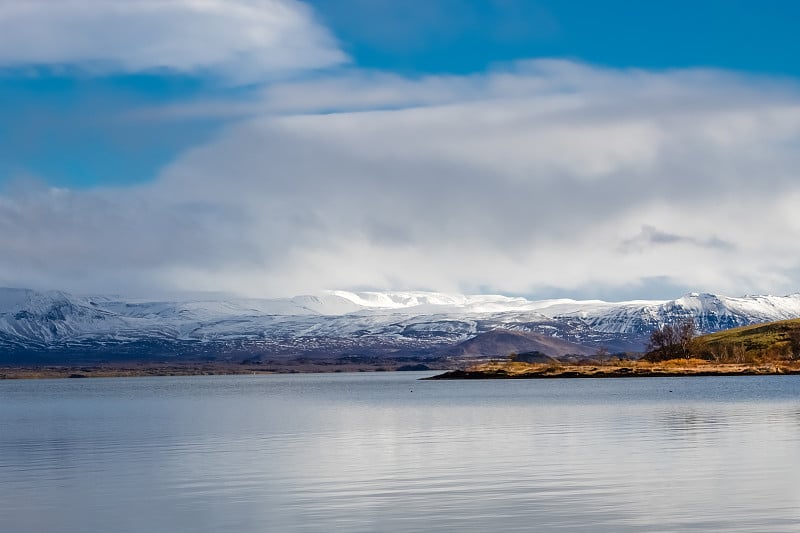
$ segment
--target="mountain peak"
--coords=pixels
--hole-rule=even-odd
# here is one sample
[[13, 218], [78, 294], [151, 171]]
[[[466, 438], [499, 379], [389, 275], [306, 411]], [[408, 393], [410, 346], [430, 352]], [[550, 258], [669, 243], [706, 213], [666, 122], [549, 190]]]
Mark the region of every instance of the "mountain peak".
[[[692, 317], [701, 332], [712, 332], [737, 326], [800, 317], [800, 294], [783, 297], [770, 296], [730, 297], [693, 292], [675, 300], [612, 302], [563, 299], [539, 300], [493, 295], [458, 295], [416, 291], [362, 292], [332, 291], [319, 295], [277, 299], [215, 299], [179, 301], [153, 301], [108, 297], [76, 297], [60, 291], [41, 292], [11, 288], [0, 289], [0, 353], [39, 353], [58, 354], [63, 352], [116, 354], [125, 353], [176, 356], [193, 353], [214, 357], [229, 353], [298, 354], [317, 353], [328, 357], [337, 353], [358, 353], [431, 354], [493, 330], [513, 331], [507, 337], [537, 335], [594, 350], [601, 347], [622, 351], [642, 349], [652, 329]], [[521, 350], [552, 351], [532, 346]]]

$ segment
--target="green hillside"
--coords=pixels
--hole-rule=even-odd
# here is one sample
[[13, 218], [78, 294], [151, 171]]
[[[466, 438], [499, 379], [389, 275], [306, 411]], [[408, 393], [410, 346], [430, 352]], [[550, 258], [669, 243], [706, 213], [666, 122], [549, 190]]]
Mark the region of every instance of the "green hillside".
[[789, 359], [800, 355], [800, 319], [794, 319], [736, 328], [698, 337], [694, 341], [692, 350], [697, 356], [707, 359], [720, 361], [743, 362], [752, 361], [756, 359]]

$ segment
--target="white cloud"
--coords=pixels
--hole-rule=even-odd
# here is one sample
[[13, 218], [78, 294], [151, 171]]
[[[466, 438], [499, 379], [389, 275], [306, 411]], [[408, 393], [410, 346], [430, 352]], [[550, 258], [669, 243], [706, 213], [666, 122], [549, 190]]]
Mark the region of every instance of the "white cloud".
[[186, 73], [210, 73], [237, 82], [259, 81], [279, 74], [340, 64], [346, 59], [327, 30], [316, 23], [309, 7], [293, 0], [0, 0], [0, 66], [23, 67], [32, 65], [69, 66], [105, 72], [110, 71], [134, 72], [166, 69]]
[[[612, 70], [544, 60], [475, 76], [412, 80], [389, 76], [354, 74], [352, 79], [336, 78], [316, 85], [339, 113], [317, 114], [315, 84], [298, 85], [293, 97], [276, 86], [258, 107], [263, 114], [231, 126], [212, 142], [189, 151], [169, 166], [155, 183], [138, 189], [29, 194], [0, 201], [0, 248], [14, 251], [0, 258], [0, 282], [19, 284], [26, 280], [77, 289], [117, 287], [231, 291], [256, 295], [284, 295], [330, 288], [373, 287], [521, 293], [629, 294], [637, 286], [641, 297], [649, 297], [658, 285], [732, 293], [797, 291], [800, 259], [786, 252], [800, 237], [794, 206], [800, 193], [800, 91], [790, 85], [708, 71], [645, 72]], [[379, 109], [363, 110], [361, 95]]]

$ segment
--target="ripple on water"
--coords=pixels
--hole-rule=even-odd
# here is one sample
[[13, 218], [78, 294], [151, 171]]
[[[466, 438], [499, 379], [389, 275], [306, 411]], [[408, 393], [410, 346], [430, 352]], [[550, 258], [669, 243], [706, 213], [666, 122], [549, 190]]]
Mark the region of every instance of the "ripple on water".
[[769, 378], [418, 382], [415, 374], [392, 374], [105, 380], [0, 383], [0, 523], [10, 532], [173, 531], [481, 531], [800, 531], [800, 377]]

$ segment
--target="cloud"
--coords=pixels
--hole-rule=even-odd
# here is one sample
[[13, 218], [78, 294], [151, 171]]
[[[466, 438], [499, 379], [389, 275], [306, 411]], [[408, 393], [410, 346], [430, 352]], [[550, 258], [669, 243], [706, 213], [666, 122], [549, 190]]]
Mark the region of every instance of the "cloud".
[[253, 295], [286, 295], [332, 288], [404, 288], [529, 294], [631, 295], [631, 287], [639, 287], [643, 298], [664, 287], [685, 287], [733, 294], [797, 291], [800, 260], [785, 251], [800, 235], [795, 209], [800, 197], [800, 90], [788, 83], [701, 70], [662, 72], [605, 69], [567, 61], [532, 61], [473, 76], [411, 79], [375, 73], [347, 73], [316, 83], [294, 83], [295, 93], [274, 84], [250, 111], [260, 113], [229, 126], [211, 142], [192, 148], [166, 168], [154, 183], [136, 188], [70, 192], [34, 191], [0, 199], [0, 247], [11, 252], [0, 257], [0, 281], [8, 284], [35, 283], [84, 290], [224, 290]]
[[308, 7], [294, 0], [78, 0], [0, 0], [0, 66], [26, 68], [31, 66], [74, 67], [97, 72], [136, 72], [165, 70], [191, 74], [211, 74], [240, 83], [255, 82], [292, 72], [327, 67], [345, 62], [347, 58], [328, 31], [317, 23]]
[[735, 248], [733, 244], [713, 236], [706, 238], [700, 238], [689, 236], [675, 234], [662, 231], [650, 225], [644, 225], [639, 234], [634, 237], [624, 240], [620, 246], [620, 250], [624, 252], [636, 251], [641, 252], [650, 246], [673, 245], [687, 245], [705, 248], [728, 250]]

